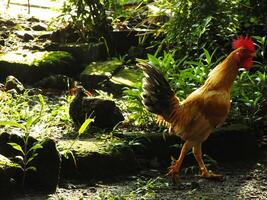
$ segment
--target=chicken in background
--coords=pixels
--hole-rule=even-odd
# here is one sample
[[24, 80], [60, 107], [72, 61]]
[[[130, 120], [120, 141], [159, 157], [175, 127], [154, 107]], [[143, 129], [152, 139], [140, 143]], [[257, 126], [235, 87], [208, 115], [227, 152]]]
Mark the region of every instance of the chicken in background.
[[244, 68], [248, 71], [252, 66], [252, 59], [255, 55], [255, 45], [250, 37], [240, 37], [232, 42], [233, 51], [219, 64], [210, 72], [207, 79], [203, 85], [188, 96], [185, 100], [181, 101], [175, 95], [169, 84], [159, 70], [156, 69], [149, 64], [137, 64], [144, 70], [142, 101], [147, 110], [157, 115], [159, 124], [163, 123], [167, 125], [170, 133], [180, 136], [185, 142], [181, 150], [179, 158], [176, 161], [169, 169], [167, 175], [171, 176], [174, 183], [176, 182], [183, 160], [187, 152], [192, 149], [195, 158], [199, 166], [201, 174], [201, 177], [212, 179], [221, 179], [223, 175], [209, 172], [202, 158], [202, 144], [209, 136], [213, 129], [222, 125], [225, 120], [230, 109], [230, 96], [231, 88], [240, 68]]

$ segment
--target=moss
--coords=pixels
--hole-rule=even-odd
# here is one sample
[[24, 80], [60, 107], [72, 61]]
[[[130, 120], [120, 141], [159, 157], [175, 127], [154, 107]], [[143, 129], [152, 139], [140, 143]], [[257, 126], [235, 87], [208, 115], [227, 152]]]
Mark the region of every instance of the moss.
[[20, 52], [12, 52], [0, 54], [0, 79], [3, 80], [9, 75], [13, 75], [14, 76], [24, 83], [32, 83], [52, 74], [62, 74], [67, 75], [71, 74], [76, 71], [75, 64], [74, 66], [75, 61], [71, 54], [67, 52], [61, 51], [55, 51], [47, 52], [49, 51], [38, 52], [22, 51]]
[[98, 75], [111, 76], [112, 72], [122, 64], [120, 61], [116, 60], [109, 60], [111, 61], [99, 62], [95, 62], [91, 64], [89, 64], [81, 74], [81, 76], [86, 75]]
[[57, 51], [49, 52], [45, 51], [47, 52], [36, 52], [35, 55], [36, 55], [32, 62], [32, 65], [39, 66], [43, 64], [57, 64], [60, 60], [64, 59], [70, 59], [71, 61], [72, 57], [70, 53], [62, 51]]
[[132, 87], [136, 87], [139, 84], [141, 84], [141, 82], [143, 75], [141, 70], [135, 69], [130, 69], [126, 68], [124, 69], [112, 77], [111, 81], [117, 84], [122, 84], [126, 86]]
[[25, 51], [21, 52], [12, 52], [1, 54], [0, 55], [0, 60], [3, 61], [11, 63], [24, 64], [33, 67], [33, 66], [37, 67], [44, 63], [47, 64], [54, 64], [59, 62], [59, 60], [69, 58], [67, 59], [72, 59], [71, 53], [70, 55], [69, 53], [62, 51], [56, 51], [50, 52], [46, 51], [42, 52], [36, 52]]
[[96, 152], [100, 154], [106, 154], [107, 152], [103, 146], [103, 144], [101, 141], [91, 140], [93, 141], [83, 140], [66, 140], [62, 141], [59, 141], [58, 146], [58, 148], [61, 152], [65, 150], [68, 150], [72, 144], [74, 141], [74, 143], [70, 150], [74, 152], [75, 154], [76, 155], [80, 157], [85, 157], [89, 155], [93, 152]]
[[103, 136], [103, 138], [95, 139], [97, 138], [89, 139], [85, 139], [73, 140], [75, 139], [65, 140], [59, 141], [58, 145], [58, 148], [61, 152], [65, 150], [68, 150], [74, 141], [73, 147], [72, 145], [71, 150], [79, 157], [85, 157], [93, 153], [104, 154], [113, 154], [115, 149], [120, 146], [124, 146], [126, 140], [115, 137], [110, 138], [110, 135], [105, 135], [107, 136]]

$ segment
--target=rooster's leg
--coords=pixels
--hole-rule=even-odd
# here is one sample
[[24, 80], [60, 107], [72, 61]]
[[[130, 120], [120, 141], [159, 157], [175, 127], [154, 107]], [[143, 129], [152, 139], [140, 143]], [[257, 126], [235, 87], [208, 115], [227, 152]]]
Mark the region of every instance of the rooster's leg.
[[177, 178], [176, 175], [178, 175], [184, 158], [187, 152], [192, 148], [193, 144], [192, 142], [188, 141], [186, 141], [183, 146], [181, 150], [179, 158], [177, 159], [175, 163], [171, 166], [170, 165], [169, 172], [168, 171], [167, 176], [171, 176], [173, 183], [176, 183], [177, 182]]
[[219, 174], [210, 173], [206, 167], [202, 158], [202, 154], [201, 143], [198, 144], [193, 147], [193, 153], [198, 164], [201, 172], [201, 177], [209, 179], [216, 179], [221, 180], [223, 177], [223, 175]]

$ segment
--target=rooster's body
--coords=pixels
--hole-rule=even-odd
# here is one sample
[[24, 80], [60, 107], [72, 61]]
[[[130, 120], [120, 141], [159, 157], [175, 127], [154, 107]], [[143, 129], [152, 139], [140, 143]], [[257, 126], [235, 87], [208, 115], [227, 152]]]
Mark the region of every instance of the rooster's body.
[[[185, 100], [181, 101], [176, 97], [174, 92], [168, 83], [160, 72], [149, 64], [139, 64], [144, 71], [145, 76], [143, 80], [143, 94], [142, 92], [143, 103], [148, 110], [153, 113], [158, 115], [158, 119], [160, 123], [168, 124], [170, 133], [178, 135], [185, 141], [178, 159], [170, 168], [168, 175], [171, 175], [175, 182], [175, 175], [179, 172], [184, 156], [192, 147], [195, 158], [197, 161], [201, 172], [201, 176], [208, 178], [221, 178], [222, 176], [208, 172], [202, 158], [201, 144], [206, 140], [214, 128], [218, 127], [223, 124], [230, 109], [230, 91], [233, 83], [238, 73], [238, 69], [243, 66], [249, 68], [252, 63], [252, 57], [255, 51], [254, 46], [244, 46], [237, 44], [238, 45], [232, 44], [236, 49], [221, 63], [214, 68], [210, 73], [207, 80], [203, 85], [188, 96]], [[240, 38], [236, 43], [240, 40], [244, 40], [243, 44], [247, 44], [250, 38]]]

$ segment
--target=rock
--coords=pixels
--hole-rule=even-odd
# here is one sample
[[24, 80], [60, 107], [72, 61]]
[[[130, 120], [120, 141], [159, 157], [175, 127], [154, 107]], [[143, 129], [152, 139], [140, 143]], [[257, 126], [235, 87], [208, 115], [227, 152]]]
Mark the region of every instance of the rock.
[[[60, 170], [61, 160], [54, 141], [50, 139], [46, 139], [41, 142], [42, 148], [36, 150], [37, 155], [31, 162], [31, 166], [36, 167], [37, 171], [29, 170], [26, 174], [25, 184], [23, 190], [36, 190], [40, 192], [51, 193], [55, 192], [58, 183]], [[21, 146], [24, 144], [21, 136], [13, 134], [3, 133], [0, 136], [0, 154], [15, 160], [15, 157], [19, 155], [19, 151], [18, 151], [11, 147], [8, 143], [16, 143]], [[15, 188], [21, 188], [22, 184], [22, 176], [23, 174], [21, 170], [17, 170], [12, 174], [11, 178], [15, 180]], [[37, 140], [29, 136], [28, 148], [30, 148]]]
[[[46, 47], [47, 50], [57, 50], [69, 52], [75, 59], [79, 61], [80, 64], [86, 64], [99, 60], [105, 60], [107, 57], [108, 56], [107, 47], [106, 47], [104, 42], [99, 42], [97, 43], [81, 43], [83, 44], [72, 43], [56, 45], [55, 43], [52, 43], [47, 46]], [[80, 69], [83, 70], [83, 68]]]
[[5, 20], [5, 24], [8, 26], [15, 26], [17, 24], [12, 20], [7, 20], [6, 22]]
[[53, 74], [61, 74], [68, 75], [76, 73], [76, 69], [75, 60], [72, 55], [67, 52], [59, 51], [50, 51], [52, 52], [44, 51], [40, 51], [34, 52], [25, 50], [21, 51], [11, 52], [0, 54], [0, 80], [5, 79], [8, 75], [12, 75], [19, 79], [23, 83], [27, 83], [31, 84], [42, 79], [43, 78]]
[[106, 92], [111, 93], [115, 96], [121, 96], [122, 92], [125, 87], [129, 87], [134, 88], [139, 84], [140, 85], [143, 74], [141, 70], [133, 67], [125, 67], [121, 61], [115, 60], [107, 60], [109, 61], [90, 63], [92, 64], [87, 65], [83, 71], [80, 76], [80, 80], [85, 88], [95, 89], [102, 90]]
[[5, 46], [5, 40], [4, 39], [0, 39], [0, 44], [1, 46]]
[[91, 97], [87, 97], [83, 88], [79, 88], [77, 93], [76, 96], [72, 102], [71, 102], [69, 111], [70, 115], [74, 122], [78, 125], [80, 125], [85, 121], [86, 117], [90, 117], [95, 119], [94, 120], [93, 125], [100, 128], [106, 129], [111, 129], [120, 122], [124, 120], [124, 118], [120, 110], [116, 105], [114, 101], [97, 98]]
[[37, 18], [33, 16], [32, 16], [28, 18], [27, 21], [32, 22], [40, 22], [40, 19]]
[[134, 154], [134, 153], [128, 145], [123, 143], [124, 142], [118, 139], [117, 143], [121, 144], [116, 146], [116, 141], [108, 144], [102, 141], [78, 140], [61, 140], [58, 144], [59, 148], [62, 152], [72, 146], [71, 152], [75, 155], [76, 164], [74, 163], [73, 158], [69, 153], [67, 157], [62, 157], [62, 174], [61, 172], [63, 178], [79, 180], [79, 181], [84, 180], [87, 182], [96, 179], [100, 179], [114, 177], [127, 173], [135, 171], [138, 169], [138, 163]]
[[132, 60], [130, 61], [135, 61], [136, 58], [141, 58], [145, 55], [146, 55], [143, 47], [139, 46], [131, 46], [128, 50], [128, 59]]
[[29, 42], [29, 41], [34, 39], [34, 36], [32, 34], [26, 33], [23, 35], [23, 41], [25, 42]]
[[31, 187], [38, 191], [42, 191], [48, 193], [54, 193], [56, 190], [59, 180], [60, 176], [61, 162], [61, 158], [57, 149], [55, 142], [51, 139], [45, 139], [42, 143], [43, 148], [42, 148], [37, 151], [38, 154], [36, 158], [32, 161], [33, 166], [37, 167], [37, 171], [32, 171], [29, 175], [27, 179], [28, 188], [29, 187]]
[[255, 133], [248, 126], [241, 124], [233, 124], [228, 126], [215, 129], [214, 131], [203, 145], [203, 152], [206, 153], [212, 157], [222, 161], [229, 160], [246, 160], [249, 158], [255, 158], [259, 151], [257, 138]]
[[18, 189], [16, 185], [16, 180], [15, 182], [14, 178], [16, 175], [16, 174], [20, 173], [20, 170], [16, 164], [6, 157], [0, 154], [0, 190], [1, 196], [6, 196], [13, 193], [14, 192]]
[[43, 31], [47, 30], [47, 25], [43, 23], [40, 23], [36, 24], [33, 26], [32, 27], [33, 30], [36, 31]]
[[116, 60], [111, 60], [109, 61], [99, 62], [95, 62], [88, 65], [86, 67], [80, 75], [80, 81], [81, 81], [85, 88], [96, 89], [100, 89], [104, 87], [102, 86], [104, 83], [104, 82], [109, 80], [109, 78], [113, 75], [113, 71], [114, 71], [122, 65], [122, 64], [120, 61]]
[[11, 76], [9, 76], [6, 78], [5, 87], [6, 91], [12, 90], [16, 90], [17, 93], [20, 94], [24, 92], [25, 90], [24, 86], [23, 85], [18, 79], [13, 76], [9, 75]]
[[34, 87], [36, 87], [48, 89], [49, 89], [68, 90], [72, 88], [76, 85], [76, 81], [70, 77], [64, 75], [58, 74], [57, 75], [53, 75], [46, 77], [39, 81], [34, 84]]

